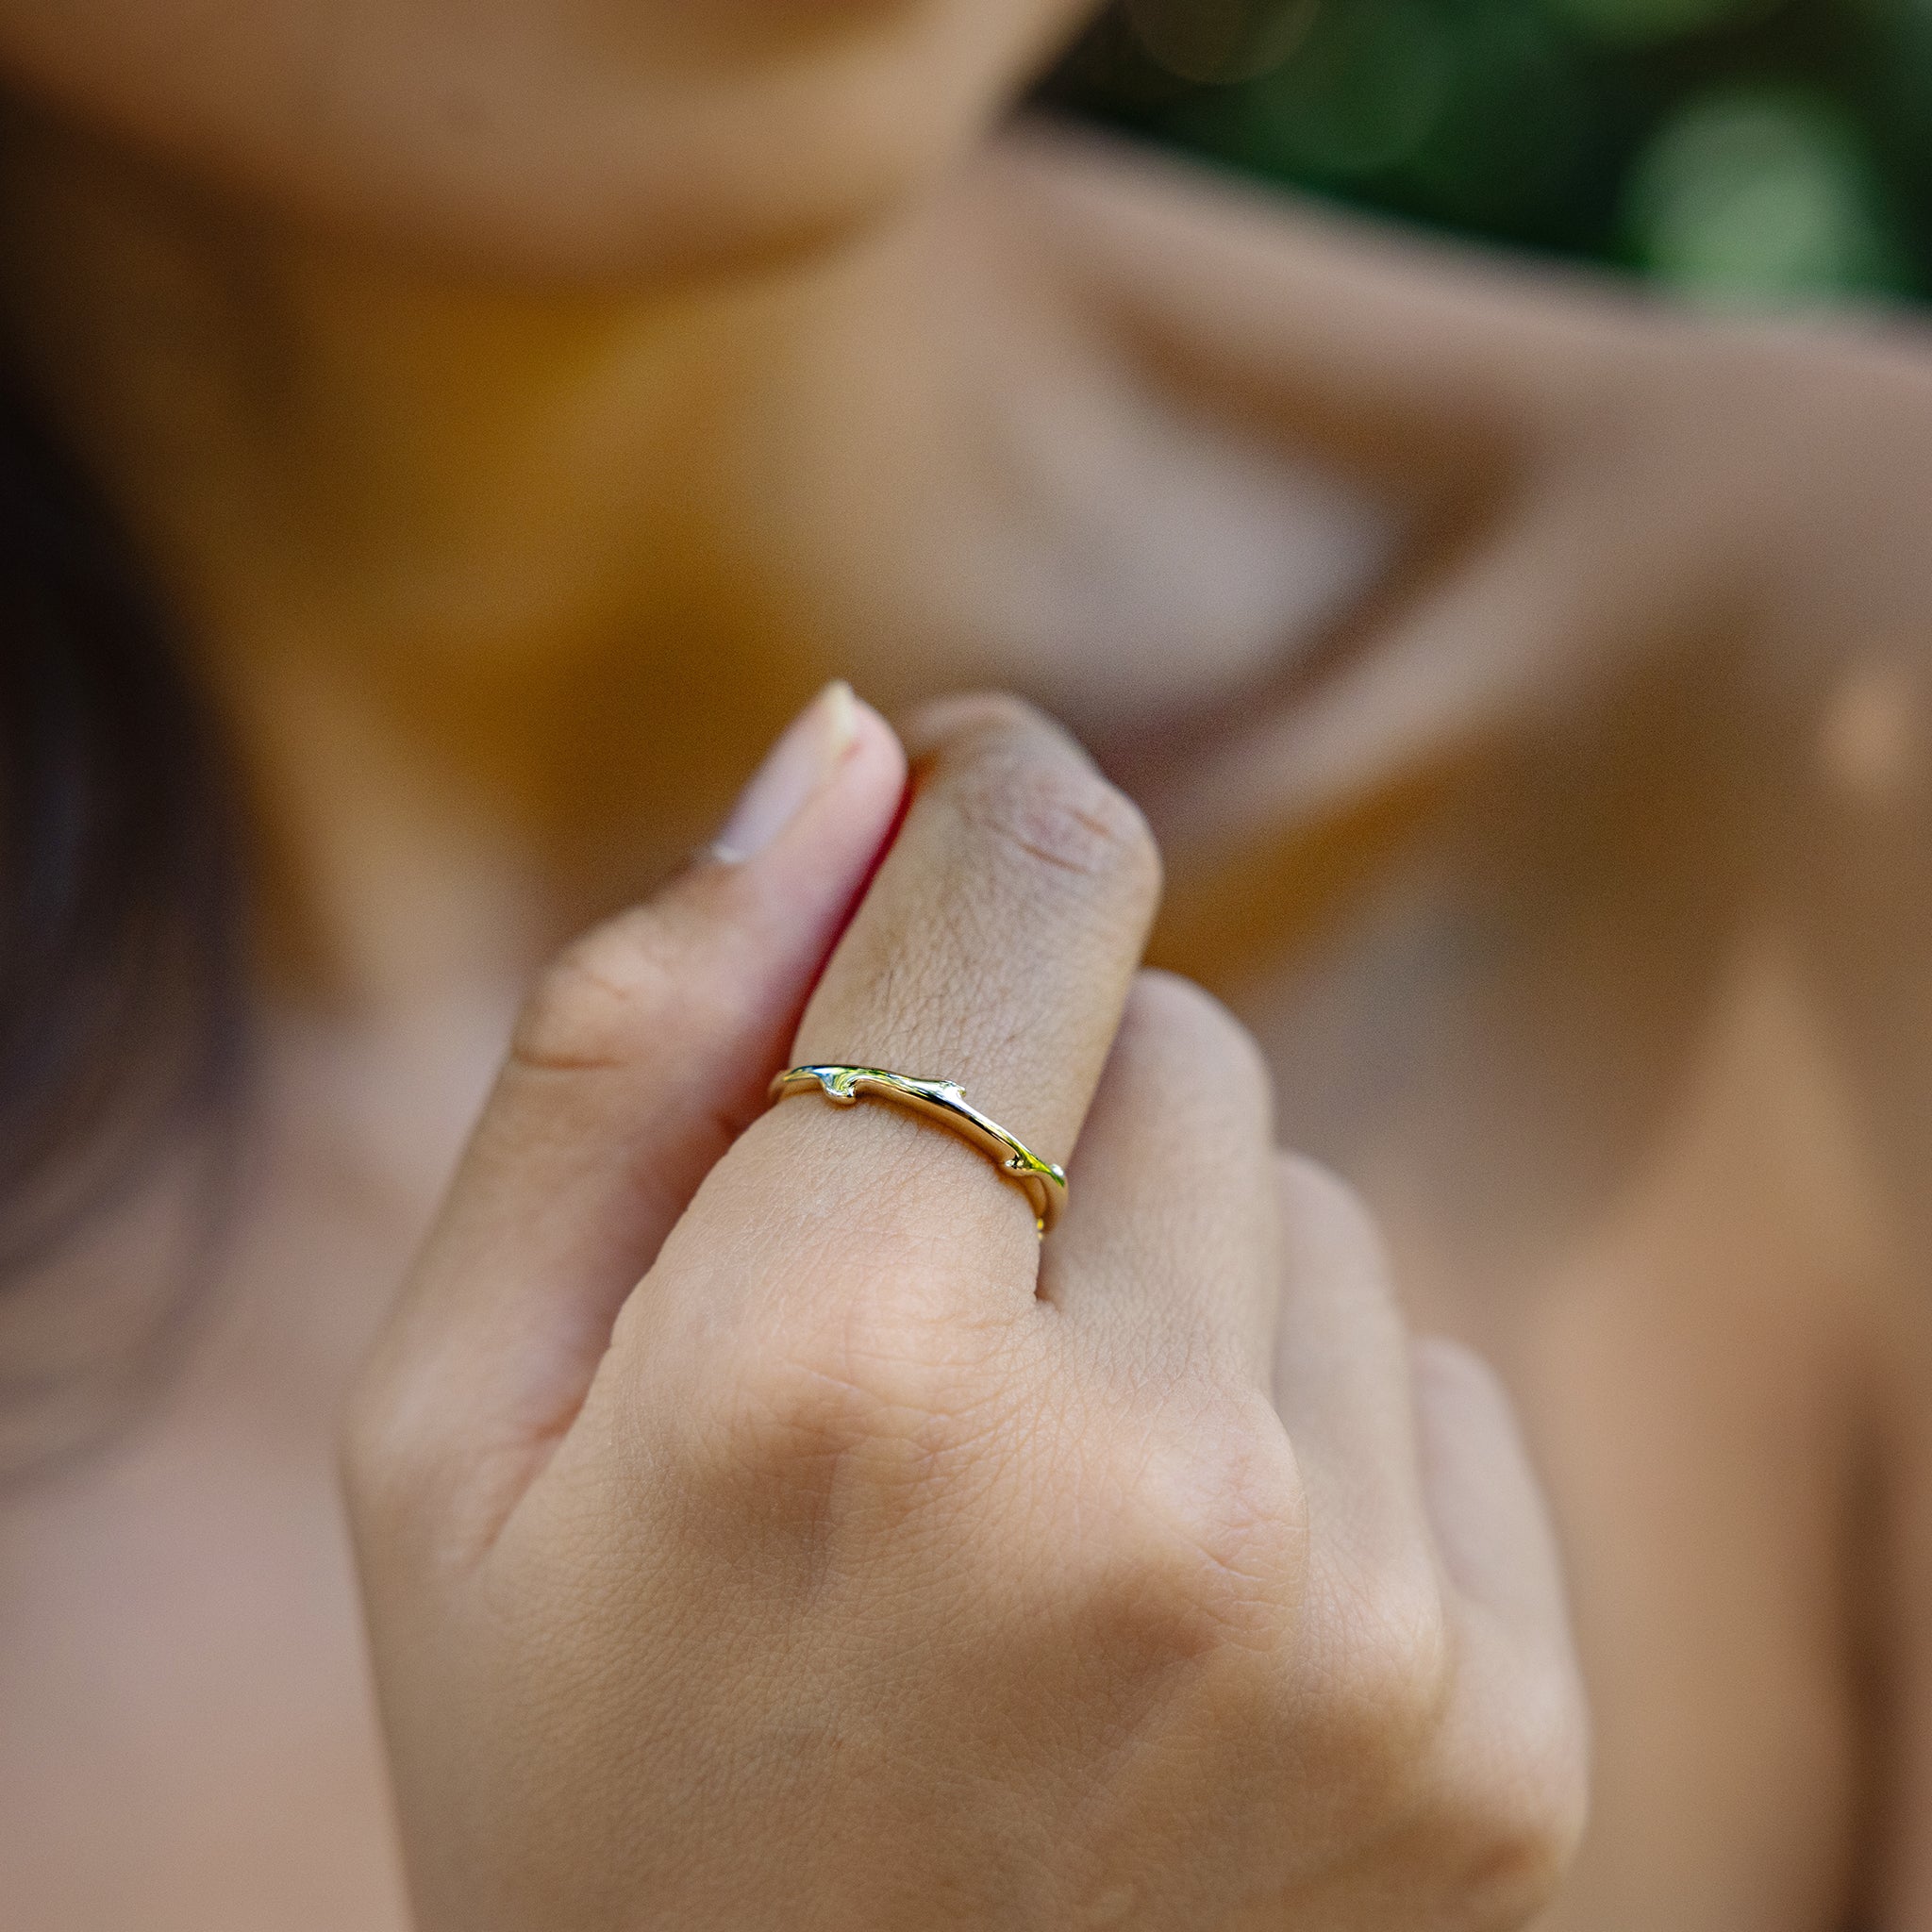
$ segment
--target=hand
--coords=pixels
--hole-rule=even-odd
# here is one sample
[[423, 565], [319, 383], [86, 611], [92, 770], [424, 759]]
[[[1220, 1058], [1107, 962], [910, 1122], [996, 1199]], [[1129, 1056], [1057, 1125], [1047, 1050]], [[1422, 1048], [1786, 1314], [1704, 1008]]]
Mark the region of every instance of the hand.
[[[1182, 981], [1137, 973], [1159, 872], [1143, 823], [1062, 736], [1013, 703], [975, 699], [931, 717], [905, 824], [865, 889], [901, 805], [898, 746], [873, 713], [808, 712], [780, 759], [823, 753], [824, 774], [781, 831], [739, 861], [707, 863], [566, 954], [536, 994], [453, 1191], [355, 1403], [345, 1465], [422, 1932], [588, 1932], [650, 1926], [1293, 1927], [1300, 1932], [1521, 1927], [1551, 1895], [1579, 1820], [1582, 1719], [1551, 1545], [1503, 1398], [1469, 1357], [1407, 1342], [1361, 1217], [1334, 1182], [1276, 1154], [1258, 1055], [1224, 1012]], [[761, 1100], [786, 1060], [855, 1060], [959, 1080], [989, 1113], [1052, 1156], [1076, 1147], [1067, 1215], [1042, 1245], [1023, 1196], [974, 1148], [886, 1105]]]

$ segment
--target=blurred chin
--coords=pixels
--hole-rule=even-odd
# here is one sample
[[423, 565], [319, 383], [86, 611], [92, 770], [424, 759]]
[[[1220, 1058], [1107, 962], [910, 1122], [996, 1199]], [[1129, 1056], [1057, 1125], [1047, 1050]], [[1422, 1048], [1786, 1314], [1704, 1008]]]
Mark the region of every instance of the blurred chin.
[[1085, 11], [1091, 0], [675, 0], [675, 10], [691, 21], [690, 41], [675, 52], [663, 40], [664, 1], [630, 0], [658, 22], [650, 55], [613, 45], [546, 97], [525, 104], [532, 141], [519, 152], [514, 110], [494, 118], [485, 141], [451, 140], [441, 175], [445, 210], [472, 209], [472, 218], [442, 228], [472, 255], [555, 273], [597, 277], [696, 268], [795, 249], [866, 224], [914, 195], [971, 145]]
[[1081, 8], [1081, 0], [526, 0], [513, 33], [482, 29], [505, 11], [488, 8], [461, 32], [467, 9], [391, 1], [334, 42], [325, 76], [303, 65], [323, 0], [263, 0], [228, 42], [188, 63], [107, 58], [100, 30], [106, 15], [150, 23], [162, 0], [88, 0], [91, 38], [68, 32], [38, 0], [0, 0], [0, 57], [32, 93], [81, 125], [269, 212], [477, 272], [597, 280], [688, 271], [799, 248], [863, 225], [914, 193], [968, 145]]
[[624, 142], [475, 158], [462, 152], [408, 152], [345, 195], [335, 182], [291, 182], [278, 200], [350, 242], [370, 242], [465, 273], [594, 285], [701, 273], [788, 255], [861, 229], [913, 195], [954, 150], [931, 140], [897, 140], [891, 130], [839, 127], [834, 140], [803, 130], [808, 161], [764, 128], [734, 129], [724, 124], [652, 142], [650, 153]]
[[735, 89], [690, 97], [630, 120], [619, 115], [545, 139], [541, 122], [526, 149], [501, 138], [483, 150], [464, 142], [408, 154], [386, 187], [361, 203], [362, 218], [407, 233], [412, 244], [467, 258], [473, 265], [588, 281], [697, 271], [792, 252], [864, 226], [914, 196], [972, 143], [993, 110], [991, 104], [928, 88], [828, 82], [769, 83], [751, 98]]

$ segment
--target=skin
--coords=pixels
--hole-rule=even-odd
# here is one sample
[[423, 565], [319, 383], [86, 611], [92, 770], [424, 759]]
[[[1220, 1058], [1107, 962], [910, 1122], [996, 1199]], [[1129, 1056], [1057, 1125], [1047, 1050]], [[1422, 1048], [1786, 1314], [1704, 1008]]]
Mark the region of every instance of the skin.
[[[237, 726], [269, 834], [271, 1019], [262, 1123], [221, 1313], [166, 1409], [108, 1457], [7, 1505], [3, 1864], [33, 1924], [262, 1927], [401, 1923], [383, 1774], [329, 1465], [334, 1411], [418, 1239], [536, 964], [572, 931], [654, 884], [714, 827], [760, 742], [835, 669], [891, 708], [960, 683], [1007, 683], [1049, 702], [1141, 800], [1172, 882], [1157, 952], [1232, 994], [1274, 1062], [1286, 1136], [1330, 1158], [1370, 1196], [1413, 1321], [1481, 1343], [1513, 1385], [1557, 1508], [1597, 1719], [1593, 1826], [1550, 1924], [1834, 1931], [1932, 1917], [1924, 1850], [1926, 1329], [1905, 1257], [1916, 1251], [1923, 821], [1920, 541], [1932, 415], [1920, 345], [1897, 330], [1718, 327], [1346, 228], [1070, 142], [1014, 136], [968, 152], [995, 94], [1069, 23], [1051, 9], [856, 8], [781, 73], [804, 120], [775, 114], [766, 68], [629, 8], [627, 65], [592, 17], [417, 19], [399, 7], [330, 30], [332, 96], [315, 85], [308, 8], [255, 9], [190, 61], [158, 58], [178, 9], [0, 8], [0, 54], [39, 109], [14, 116], [7, 162], [9, 301], [27, 366], [140, 531]], [[447, 1717], [539, 1693], [509, 1651], [452, 1679], [463, 1604], [410, 1554], [453, 1507], [389, 1419], [432, 1342], [391, 1336], [353, 1459], [404, 1817], [426, 1923], [487, 1924], [451, 1849], [481, 1838], [552, 1877], [572, 1839], [500, 1819], [502, 1762]], [[1388, 1433], [1355, 1446], [1310, 1407], [1312, 1292], [1370, 1315], [1334, 1346], [1400, 1415], [1407, 1366], [1376, 1333], [1381, 1274], [1349, 1217], [1276, 1273], [1288, 1366], [1273, 1394], [1297, 1465], [1334, 1471], [1320, 1523], [1356, 1528], [1403, 1488]], [[1366, 1870], [1410, 1886], [1391, 1924], [1467, 1923], [1472, 1845], [1546, 1884], [1568, 1825], [1452, 1806], [1438, 1864], [1385, 1849]], [[791, 1102], [746, 1141], [763, 1216], [891, 1117], [819, 1121]], [[648, 1842], [583, 1739], [543, 1737], [547, 1764], [587, 1765], [595, 1856], [564, 1874], [586, 1924], [609, 1923], [610, 1843]], [[1306, 1881], [1205, 1833], [1202, 1862], [1160, 1861], [1169, 1911], [1243, 1873], [1319, 1924]], [[53, 1289], [75, 1297], [149, 1270], [152, 1224], [101, 1227]], [[788, 1875], [836, 1845], [860, 1874], [900, 1869], [850, 1818], [788, 1825]], [[988, 1176], [922, 1130], [911, 1225]], [[989, 1090], [1058, 1153], [1071, 1124], [991, 1065]], [[1499, 1450], [1465, 1407], [1423, 1467], [1491, 1441], [1471, 1496], [1495, 1496]], [[421, 110], [469, 73], [506, 143]], [[1152, 1323], [1098, 1351], [1120, 1360], [1219, 1357]], [[964, 977], [924, 1005], [966, 1025], [1014, 995]], [[1410, 1504], [1398, 1542], [1441, 1576], [1455, 1535]], [[1160, 1229], [1111, 1263], [1123, 1304], [1143, 1310]], [[986, 859], [931, 878], [970, 904], [1008, 869]], [[1252, 1280], [1265, 1228], [1236, 1240], [1217, 1280]], [[1392, 1684], [1366, 1707], [1386, 1737], [1414, 1707]], [[573, 1275], [532, 1252], [553, 1298], [579, 1307]], [[975, 1874], [1001, 1831], [961, 1816]], [[599, 145], [611, 75], [637, 91]], [[1277, 1238], [1333, 1224], [1304, 1199]], [[429, 1252], [463, 1255], [460, 1204]], [[449, 1424], [439, 1456], [480, 1462]]]
[[[1521, 1925], [1550, 1896], [1581, 1814], [1583, 1730], [1554, 1549], [1500, 1392], [1459, 1351], [1413, 1368], [1366, 1229], [1330, 1183], [1276, 1165], [1264, 1065], [1239, 1025], [1186, 982], [1137, 974], [1159, 869], [1141, 818], [1058, 734], [1009, 702], [974, 700], [924, 719], [908, 817], [815, 987], [809, 975], [899, 807], [899, 762], [869, 718], [779, 837], [741, 863], [710, 865], [568, 952], [536, 991], [450, 1200], [353, 1406], [349, 1483], [422, 1927], [748, 1925], [787, 1911], [823, 1925]], [[792, 1058], [841, 1059], [863, 1039], [896, 1062], [952, 1065], [1029, 1136], [1083, 1144], [1083, 1191], [1047, 1244], [980, 1158], [874, 1107], [847, 1124], [818, 1105], [760, 1111], [764, 1071], [786, 1038]], [[1021, 1000], [1062, 1050], [1045, 1063], [1007, 1019]]]

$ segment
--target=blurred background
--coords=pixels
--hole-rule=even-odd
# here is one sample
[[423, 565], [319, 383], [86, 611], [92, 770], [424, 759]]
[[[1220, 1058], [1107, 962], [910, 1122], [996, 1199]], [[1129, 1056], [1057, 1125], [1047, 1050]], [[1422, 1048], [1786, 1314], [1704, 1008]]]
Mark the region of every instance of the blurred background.
[[1241, 171], [1461, 233], [1626, 267], [1711, 304], [1783, 306], [1932, 292], [1932, 0], [1124, 0], [1089, 33], [1047, 88], [1056, 102]]

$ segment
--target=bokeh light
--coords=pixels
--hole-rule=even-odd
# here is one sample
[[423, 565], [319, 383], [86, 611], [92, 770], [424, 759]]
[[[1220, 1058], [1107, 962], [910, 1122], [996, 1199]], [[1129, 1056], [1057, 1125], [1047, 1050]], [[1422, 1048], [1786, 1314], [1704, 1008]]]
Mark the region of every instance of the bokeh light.
[[1932, 290], [1932, 0], [1124, 0], [1085, 38], [1048, 91], [1060, 103], [1238, 169], [1462, 233], [1631, 267], [1706, 301], [1754, 303], [1922, 295]]
[[1717, 302], [1757, 304], [1813, 300], [1844, 293], [1894, 291], [1909, 285], [1910, 270], [1904, 240], [1888, 220], [1879, 175], [1857, 125], [1832, 100], [1801, 91], [1734, 85], [1696, 96], [1662, 125], [1635, 164], [1628, 193], [1628, 230], [1638, 261], [1666, 280]]

